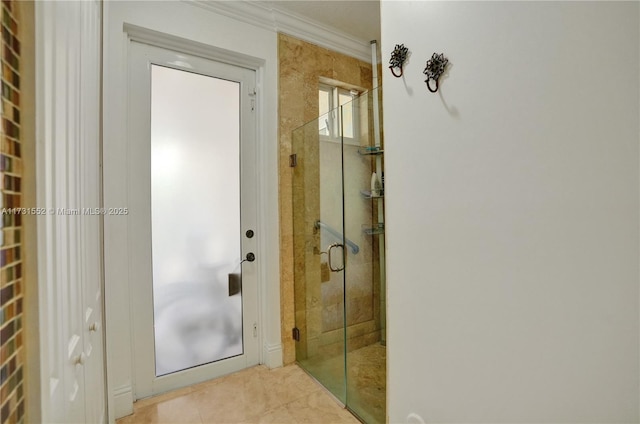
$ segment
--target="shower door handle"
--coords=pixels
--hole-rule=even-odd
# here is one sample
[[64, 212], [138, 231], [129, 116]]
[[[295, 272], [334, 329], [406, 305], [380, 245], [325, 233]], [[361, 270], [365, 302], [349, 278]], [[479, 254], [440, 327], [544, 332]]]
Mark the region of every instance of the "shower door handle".
[[[328, 263], [329, 267], [332, 272], [338, 272], [344, 270], [345, 266], [344, 247], [344, 245], [339, 243], [334, 243], [329, 246], [327, 250], [328, 258]], [[333, 249], [339, 247], [342, 249], [342, 265], [334, 268], [332, 264], [332, 253]]]

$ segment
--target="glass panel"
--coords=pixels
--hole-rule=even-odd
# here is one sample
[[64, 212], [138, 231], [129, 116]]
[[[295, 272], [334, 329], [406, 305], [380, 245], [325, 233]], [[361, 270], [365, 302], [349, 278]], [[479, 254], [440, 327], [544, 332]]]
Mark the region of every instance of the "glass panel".
[[[346, 353], [347, 407], [366, 423], [384, 423], [386, 416], [386, 348], [384, 328], [385, 324], [384, 275], [384, 228], [383, 145], [381, 133], [376, 137], [373, 116], [375, 110], [373, 98], [380, 95], [377, 89], [356, 98], [342, 107], [344, 122], [355, 122], [358, 127], [353, 129], [358, 138], [355, 144], [343, 143], [344, 177], [344, 209], [345, 237], [361, 247], [357, 255], [347, 249], [347, 266], [345, 270]], [[371, 177], [375, 171], [376, 179]]]
[[329, 264], [328, 251], [333, 243], [343, 243], [342, 209], [342, 184], [341, 145], [334, 141], [321, 141], [318, 132], [319, 124], [317, 119], [294, 131], [292, 135], [293, 150], [297, 155], [297, 165], [293, 170], [293, 200], [295, 314], [296, 326], [300, 332], [300, 341], [296, 342], [296, 358], [299, 364], [342, 401], [346, 403], [345, 379], [344, 308], [344, 271], [331, 271], [330, 266], [338, 270], [342, 262], [342, 248], [334, 247], [331, 252], [334, 263]]
[[[343, 104], [338, 110], [330, 111], [325, 116], [335, 116], [342, 122], [345, 133], [338, 138], [319, 137], [320, 122], [314, 121], [293, 131], [293, 152], [297, 154], [298, 164], [293, 170], [293, 207], [295, 306], [296, 327], [300, 330], [300, 341], [296, 342], [296, 357], [298, 362], [360, 418], [367, 423], [384, 423], [386, 415], [386, 386], [384, 228], [383, 144], [382, 133], [374, 128], [374, 96], [382, 95], [377, 89], [353, 99], [345, 90], [337, 100]], [[335, 243], [342, 244], [345, 248], [329, 247]], [[377, 179], [371, 178], [374, 171]]]
[[151, 146], [152, 157], [151, 164], [153, 290], [156, 376], [162, 375], [242, 354], [242, 303], [240, 295], [228, 296], [230, 273], [239, 278], [241, 253], [240, 222], [239, 83], [153, 65], [152, 69]]
[[354, 138], [354, 112], [353, 114], [355, 103], [351, 101], [353, 100], [353, 96], [347, 90], [339, 89], [339, 105], [342, 106], [341, 111], [342, 132], [342, 136], [346, 138]]
[[331, 135], [330, 124], [330, 118], [328, 113], [331, 108], [331, 89], [323, 87], [321, 87], [318, 92], [319, 96], [319, 113], [318, 126], [320, 135], [329, 136]]

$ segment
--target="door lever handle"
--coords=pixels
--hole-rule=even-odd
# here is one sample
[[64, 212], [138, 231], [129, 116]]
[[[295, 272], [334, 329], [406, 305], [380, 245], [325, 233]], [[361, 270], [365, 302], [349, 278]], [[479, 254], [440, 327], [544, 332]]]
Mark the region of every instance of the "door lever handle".
[[[230, 297], [236, 294], [241, 293], [242, 289], [242, 272], [238, 273], [233, 273], [228, 275], [229, 279], [228, 280], [228, 291]], [[245, 262], [251, 262], [255, 261], [255, 255], [253, 252], [249, 252], [246, 256], [240, 263], [241, 264]]]
[[241, 264], [246, 261], [248, 262], [252, 262], [255, 261], [255, 255], [253, 252], [249, 252], [244, 259], [240, 262]]

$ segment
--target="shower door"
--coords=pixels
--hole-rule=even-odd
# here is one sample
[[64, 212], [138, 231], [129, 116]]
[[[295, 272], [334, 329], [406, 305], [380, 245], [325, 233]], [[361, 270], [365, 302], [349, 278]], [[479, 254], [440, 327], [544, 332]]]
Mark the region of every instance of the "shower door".
[[349, 254], [345, 250], [342, 178], [342, 146], [339, 139], [320, 142], [318, 122], [314, 122], [298, 129], [293, 134], [293, 148], [296, 164], [293, 170], [294, 195], [293, 200], [294, 248], [295, 255], [294, 268], [296, 316], [296, 357], [299, 363], [336, 396], [341, 402], [346, 403], [345, 368], [344, 308], [345, 260]]
[[131, 50], [130, 84], [131, 130], [130, 136], [132, 159], [139, 163], [139, 171], [131, 190], [141, 201], [138, 207], [131, 207], [131, 219], [136, 227], [136, 245], [132, 266], [139, 277], [133, 290], [136, 308], [134, 315], [136, 397], [140, 398], [212, 378], [256, 364], [258, 360], [256, 259], [255, 141], [252, 99], [255, 77], [254, 71], [133, 42]]
[[[386, 352], [384, 336], [384, 237], [383, 210], [384, 193], [382, 187], [383, 149], [373, 124], [373, 96], [379, 96], [379, 90], [372, 90], [292, 132], [293, 202], [295, 325], [294, 333], [297, 362], [329, 390], [354, 413], [367, 423], [385, 423], [386, 407]], [[380, 186], [372, 190], [372, 173], [380, 174]]]

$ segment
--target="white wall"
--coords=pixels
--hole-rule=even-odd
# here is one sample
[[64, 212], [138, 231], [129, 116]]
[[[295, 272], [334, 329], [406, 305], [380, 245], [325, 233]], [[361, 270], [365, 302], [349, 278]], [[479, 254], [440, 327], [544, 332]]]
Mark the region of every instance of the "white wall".
[[[639, 266], [638, 148], [639, 134], [639, 3], [579, 2], [384, 2], [381, 6], [383, 57], [388, 59], [395, 43], [404, 43], [412, 52], [404, 80], [395, 78], [384, 68], [384, 106], [388, 271], [389, 422], [404, 422], [412, 411], [428, 422], [638, 422], [639, 418]], [[452, 65], [438, 95], [428, 92], [423, 81], [425, 62], [434, 52], [445, 53]]]
[[[279, 298], [277, 178], [277, 36], [275, 31], [247, 24], [188, 3], [173, 1], [154, 2], [105, 2], [105, 39], [104, 108], [105, 112], [104, 135], [104, 194], [106, 207], [122, 207], [127, 205], [129, 182], [128, 148], [126, 138], [127, 64], [127, 36], [122, 25], [130, 24], [201, 43], [216, 49], [228, 51], [262, 63], [258, 71], [259, 139], [258, 156], [263, 177], [260, 182], [258, 201], [260, 209], [260, 251], [264, 252], [259, 264], [261, 274], [263, 363], [273, 367], [281, 365], [281, 354]], [[131, 413], [134, 395], [132, 375], [132, 353], [131, 310], [136, 305], [130, 305], [130, 284], [136, 284], [130, 278], [133, 267], [129, 260], [129, 231], [127, 219], [120, 217], [105, 217], [105, 262], [108, 371], [111, 419]]]

